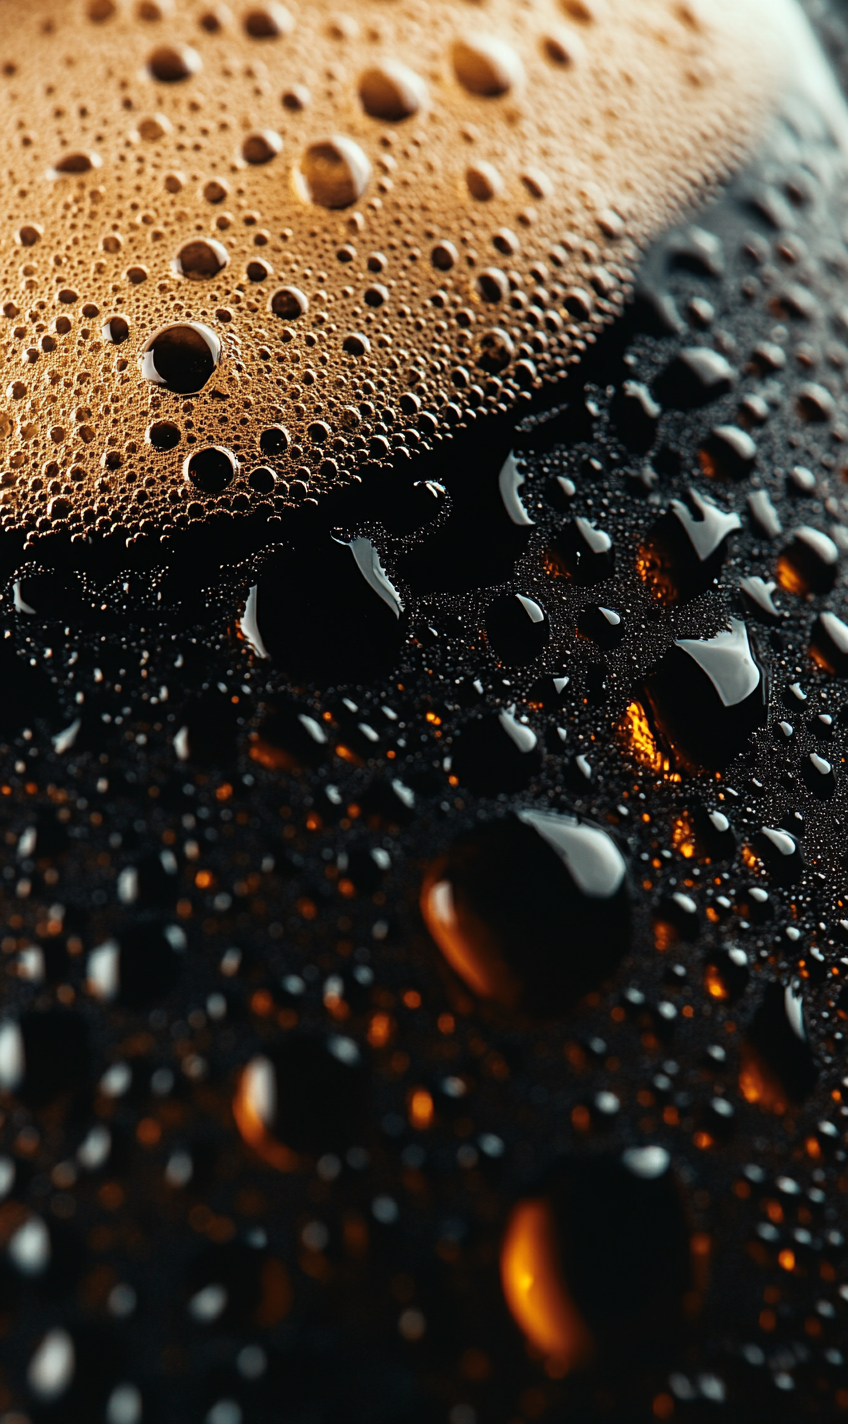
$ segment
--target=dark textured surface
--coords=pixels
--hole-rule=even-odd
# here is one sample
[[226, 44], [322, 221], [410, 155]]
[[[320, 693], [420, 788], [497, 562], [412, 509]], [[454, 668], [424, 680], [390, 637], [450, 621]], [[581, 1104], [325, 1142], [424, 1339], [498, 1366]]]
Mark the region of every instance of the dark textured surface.
[[[236, 1401], [246, 1424], [642, 1419], [834, 1419], [847, 1409], [844, 1136], [846, 685], [809, 657], [819, 614], [846, 616], [841, 550], [848, 545], [844, 176], [840, 160], [809, 114], [793, 111], [754, 170], [697, 222], [717, 243], [677, 233], [648, 257], [640, 299], [561, 389], [528, 399], [523, 419], [479, 422], [420, 462], [368, 473], [353, 493], [297, 511], [275, 536], [283, 552], [227, 567], [225, 531], [193, 549], [112, 551], [5, 554], [3, 675], [4, 1017], [22, 1022], [28, 1076], [4, 1101], [3, 1149], [16, 1167], [0, 1216], [5, 1243], [34, 1214], [51, 1233], [50, 1266], [27, 1278], [6, 1248], [0, 1267], [5, 1407], [33, 1419], [123, 1422], [105, 1412], [115, 1386], [130, 1381], [142, 1392], [143, 1419], [238, 1424], [219, 1402]], [[699, 1314], [655, 1350], [581, 1378], [554, 1380], [528, 1355], [501, 1299], [497, 1251], [511, 1204], [557, 1162], [642, 1144], [666, 1147], [709, 1274]], [[634, 939], [614, 976], [544, 1022], [481, 1006], [451, 977], [423, 927], [417, 903], [425, 868], [461, 834], [519, 807], [575, 811], [606, 827], [628, 858]], [[251, 1057], [315, 1033], [349, 1036], [362, 1052], [364, 1112], [283, 1174], [242, 1144], [230, 1112], [238, 1072]], [[769, 700], [739, 726], [719, 709], [694, 736], [705, 687], [671, 679], [685, 706], [670, 714], [655, 672], [677, 639], [712, 638], [730, 617], [745, 620]], [[664, 511], [690, 490], [740, 519], [706, 579]], [[71, 1333], [78, 1362], [73, 1386], [48, 1408], [26, 1384], [27, 1365], [47, 1329]], [[827, 586], [834, 568], [792, 544], [799, 525], [825, 531], [841, 552], [833, 588], [803, 595], [777, 585], [774, 616], [740, 592], [741, 578], [798, 577]], [[405, 606], [399, 620], [368, 588], [330, 532], [369, 536]], [[670, 737], [665, 775], [635, 760], [620, 726], [638, 699]], [[547, 639], [522, 662], [520, 623], [505, 630], [495, 603], [517, 591], [543, 608]], [[120, 998], [108, 1006], [91, 993], [91, 950], [120, 941]], [[746, 1100], [739, 1083], [754, 1050], [775, 1069], [782, 1112]], [[235, 631], [248, 587], [259, 582], [260, 627], [276, 659], [256, 659]], [[497, 477], [511, 448], [525, 477], [518, 491], [533, 527], [509, 521]], [[593, 564], [569, 524], [580, 517], [611, 535], [615, 570]], [[512, 756], [497, 714], [513, 706], [538, 738], [526, 764]], [[212, 1323], [195, 1321], [187, 1305], [205, 1285], [224, 1283], [228, 1305]], [[679, 358], [694, 345], [720, 353], [728, 367], [712, 387]], [[324, 1121], [314, 1072], [289, 1079], [310, 1123]], [[766, 490], [783, 529], [770, 540], [747, 500]], [[786, 1024], [783, 985], [802, 1001], [809, 1049]], [[670, 582], [653, 586], [641, 576], [652, 530]], [[776, 859], [763, 826], [795, 833], [801, 853]], [[596, 1212], [580, 1246], [603, 1261], [607, 1236]], [[132, 1080], [119, 1097], [103, 1092], [103, 1073], [125, 1062]], [[110, 1130], [108, 1156], [88, 1170], [94, 1126]], [[432, 1095], [432, 1125], [415, 1129], [414, 1090]], [[608, 647], [600, 609], [616, 610], [622, 635]], [[750, 433], [757, 450], [719, 434], [726, 425]], [[316, 719], [328, 740], [316, 743], [296, 714]], [[504, 878], [504, 896], [520, 906], [523, 887]], [[80, 719], [67, 750], [50, 740]], [[722, 838], [707, 813], [730, 820]]]

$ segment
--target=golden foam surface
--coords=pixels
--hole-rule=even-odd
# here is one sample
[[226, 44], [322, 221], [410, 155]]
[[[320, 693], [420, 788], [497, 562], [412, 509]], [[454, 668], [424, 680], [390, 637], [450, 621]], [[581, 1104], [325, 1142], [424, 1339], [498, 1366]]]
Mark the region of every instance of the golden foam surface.
[[[479, 5], [430, 0], [366, 0], [343, 11], [328, 3], [212, 5], [206, 0], [0, 0], [0, 122], [4, 232], [0, 261], [0, 522], [29, 532], [166, 531], [220, 509], [237, 513], [282, 506], [367, 461], [420, 450], [567, 369], [627, 300], [641, 245], [742, 160], [786, 79], [792, 59], [781, 22], [790, 0], [716, 0], [699, 5], [658, 0], [489, 0]], [[162, 327], [184, 328], [159, 364], [149, 345]], [[190, 375], [180, 377], [180, 340], [185, 343]]]

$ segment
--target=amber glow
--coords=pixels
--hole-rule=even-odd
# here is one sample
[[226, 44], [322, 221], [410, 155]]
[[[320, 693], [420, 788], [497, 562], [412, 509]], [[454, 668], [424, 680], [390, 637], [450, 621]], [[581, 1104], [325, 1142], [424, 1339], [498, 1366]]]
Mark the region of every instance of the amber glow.
[[694, 830], [688, 815], [684, 814], [675, 819], [672, 829], [672, 845], [684, 858], [689, 859], [695, 855], [696, 847]]
[[718, 969], [714, 964], [708, 964], [705, 969], [704, 980], [704, 986], [708, 994], [716, 1000], [728, 1000], [729, 994]]
[[233, 1115], [238, 1129], [245, 1143], [255, 1150], [263, 1160], [281, 1172], [293, 1171], [298, 1163], [297, 1155], [288, 1148], [271, 1137], [257, 1110], [249, 1089], [249, 1078], [250, 1064], [241, 1074], [233, 1103]]
[[625, 748], [636, 761], [657, 773], [668, 773], [671, 769], [668, 759], [663, 756], [659, 750], [643, 706], [635, 700], [629, 704], [618, 728], [618, 734]]
[[739, 1089], [746, 1101], [751, 1104], [758, 1104], [763, 1110], [781, 1114], [787, 1112], [786, 1096], [777, 1079], [762, 1059], [750, 1045], [743, 1043], [741, 1051], [742, 1064], [739, 1076]]
[[797, 567], [785, 553], [778, 558], [776, 569], [777, 579], [783, 589], [790, 593], [797, 595], [806, 594], [809, 590], [808, 586]]
[[408, 1097], [408, 1115], [411, 1126], [417, 1130], [421, 1131], [429, 1129], [432, 1124], [434, 1115], [434, 1105], [432, 1097], [429, 1092], [421, 1088], [416, 1088], [411, 1091]]
[[661, 547], [652, 542], [643, 546], [639, 551], [636, 562], [637, 573], [650, 590], [655, 599], [663, 606], [670, 606], [676, 603], [679, 597], [679, 590], [668, 561], [663, 558]]
[[297, 769], [297, 762], [289, 753], [267, 741], [254, 732], [251, 737], [249, 753], [250, 758], [269, 770], [286, 770], [291, 771]]
[[743, 861], [747, 868], [754, 870], [758, 870], [761, 868], [759, 859], [751, 847], [747, 846], [743, 846], [741, 852]]
[[368, 1041], [372, 1048], [381, 1048], [387, 1045], [394, 1033], [394, 1022], [391, 1016], [385, 1013], [375, 1013], [370, 1020], [368, 1032]]
[[486, 926], [454, 899], [452, 884], [440, 875], [437, 866], [424, 881], [420, 902], [422, 915], [431, 935], [449, 965], [475, 995], [498, 1003], [506, 1008], [515, 1008], [520, 997], [521, 986], [504, 961]]
[[789, 1249], [783, 1249], [778, 1256], [778, 1262], [783, 1269], [789, 1272], [793, 1271], [795, 1267], [795, 1256], [793, 1251]]
[[559, 1377], [589, 1364], [594, 1353], [594, 1341], [569, 1293], [558, 1264], [556, 1229], [550, 1204], [541, 1198], [521, 1201], [512, 1211], [501, 1250], [501, 1275], [503, 1291], [510, 1312], [531, 1346], [547, 1358], [549, 1373]]

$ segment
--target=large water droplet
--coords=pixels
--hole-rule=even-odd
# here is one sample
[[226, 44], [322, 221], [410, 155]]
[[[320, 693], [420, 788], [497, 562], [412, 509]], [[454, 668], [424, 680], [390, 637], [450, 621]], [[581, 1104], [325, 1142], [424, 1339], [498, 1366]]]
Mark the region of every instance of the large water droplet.
[[219, 242], [213, 239], [192, 239], [180, 248], [173, 260], [173, 268], [176, 273], [194, 280], [206, 280], [215, 276], [228, 264], [229, 258], [226, 248]]
[[523, 72], [520, 60], [509, 44], [499, 38], [481, 33], [456, 41], [453, 47], [453, 63], [456, 76], [462, 86], [469, 92], [481, 96], [496, 97], [504, 94], [522, 81]]
[[429, 872], [422, 891], [422, 910], [429, 930], [450, 965], [474, 993], [510, 1009], [522, 1008], [540, 1016], [560, 1011], [610, 973], [629, 945], [630, 919], [623, 858], [611, 838], [599, 828], [564, 815], [529, 811], [481, 826], [459, 839]]

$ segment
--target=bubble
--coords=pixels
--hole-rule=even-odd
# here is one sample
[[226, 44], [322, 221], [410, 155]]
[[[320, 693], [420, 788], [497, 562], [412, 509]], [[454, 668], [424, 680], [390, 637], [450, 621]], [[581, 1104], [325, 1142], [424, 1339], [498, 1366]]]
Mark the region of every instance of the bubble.
[[199, 323], [186, 323], [164, 326], [148, 340], [141, 352], [141, 374], [145, 380], [179, 394], [190, 394], [201, 390], [218, 367], [222, 352], [221, 342], [211, 329]]
[[507, 276], [502, 270], [490, 267], [482, 270], [475, 279], [474, 284], [477, 293], [483, 301], [494, 304], [503, 301], [509, 293], [509, 282]]
[[343, 349], [346, 353], [357, 357], [362, 356], [370, 352], [371, 346], [369, 338], [364, 333], [350, 333], [344, 339], [342, 344]]
[[253, 259], [246, 264], [246, 275], [251, 282], [259, 282], [267, 280], [269, 276], [273, 275], [273, 270], [269, 263], [261, 259]]
[[456, 247], [450, 240], [443, 240], [433, 245], [431, 251], [431, 264], [440, 271], [449, 271], [456, 265], [459, 255]]
[[135, 7], [135, 12], [138, 18], [145, 22], [157, 22], [173, 13], [173, 6], [169, 0], [137, 0]]
[[217, 494], [224, 490], [232, 481], [236, 473], [237, 463], [235, 456], [229, 451], [221, 447], [207, 447], [195, 451], [187, 457], [183, 467], [184, 477], [198, 489], [208, 494]]
[[152, 78], [163, 83], [177, 83], [185, 80], [202, 70], [202, 60], [197, 51], [186, 45], [163, 45], [155, 48], [148, 57], [147, 70]]
[[34, 224], [24, 224], [17, 231], [15, 235], [16, 241], [22, 246], [27, 247], [31, 247], [38, 243], [43, 235], [43, 229], [40, 225]]
[[248, 10], [243, 14], [242, 21], [245, 32], [253, 39], [274, 39], [289, 33], [294, 28], [294, 19], [281, 4], [269, 3]]
[[145, 436], [148, 443], [156, 450], [163, 451], [175, 448], [180, 442], [182, 437], [180, 428], [172, 422], [165, 420], [153, 422], [147, 429]]
[[569, 67], [581, 63], [585, 58], [585, 46], [581, 37], [573, 31], [563, 26], [555, 26], [546, 31], [541, 42], [543, 53], [550, 62], [563, 67]]
[[480, 161], [467, 167], [465, 177], [468, 190], [472, 197], [479, 201], [489, 201], [497, 197], [503, 192], [504, 184], [502, 177], [492, 164], [485, 161]]
[[284, 90], [281, 99], [282, 106], [292, 112], [300, 112], [309, 106], [310, 100], [310, 92], [306, 86], [301, 84], [295, 84]]
[[139, 265], [133, 265], [126, 269], [125, 275], [128, 281], [132, 285], [139, 285], [147, 280], [149, 275], [148, 270], [145, 266]]
[[138, 134], [141, 139], [152, 142], [162, 138], [172, 131], [172, 125], [165, 115], [155, 114], [141, 120], [137, 127]]
[[229, 186], [225, 179], [210, 179], [203, 185], [202, 194], [205, 200], [211, 204], [219, 204], [225, 199], [229, 191]]
[[115, 345], [120, 344], [127, 340], [130, 328], [127, 319], [120, 315], [115, 315], [106, 319], [101, 328], [101, 332], [103, 339]]
[[98, 24], [110, 18], [116, 13], [117, 7], [116, 0], [88, 0], [86, 11], [87, 17]]
[[260, 435], [259, 443], [262, 453], [268, 455], [281, 455], [285, 453], [290, 443], [289, 433], [285, 427], [279, 425], [266, 428]]
[[459, 83], [469, 92], [479, 96], [495, 97], [503, 95], [523, 81], [523, 70], [517, 54], [506, 42], [496, 37], [479, 34], [458, 40], [454, 44], [452, 54], [454, 70]]
[[232, 17], [228, 8], [221, 4], [206, 10], [199, 16], [198, 23], [208, 34], [219, 34], [232, 23]]
[[257, 467], [250, 475], [248, 479], [248, 485], [255, 493], [268, 494], [272, 492], [277, 482], [275, 472], [267, 467]]
[[563, 9], [573, 19], [584, 24], [599, 23], [605, 19], [608, 13], [606, 0], [562, 0]]
[[241, 143], [241, 156], [246, 163], [256, 166], [268, 163], [282, 151], [283, 141], [279, 134], [268, 128], [248, 134]]
[[361, 75], [359, 83], [359, 97], [365, 112], [372, 117], [395, 122], [411, 117], [424, 107], [428, 97], [425, 83], [416, 73], [398, 61], [387, 60], [379, 65], [369, 68]]
[[286, 286], [278, 289], [272, 294], [269, 300], [269, 306], [274, 315], [289, 321], [296, 320], [307, 312], [309, 307], [309, 301], [307, 297], [298, 287]]
[[333, 1051], [332, 1042], [316, 1035], [295, 1040], [283, 1040], [269, 1045], [262, 1056], [253, 1059], [244, 1070], [236, 1094], [234, 1113], [241, 1136], [266, 1159], [279, 1166], [285, 1158], [274, 1152], [275, 1146], [316, 1153], [345, 1148], [353, 1142], [363, 1114], [366, 1079], [358, 1051], [346, 1058]]
[[329, 139], [313, 143], [306, 150], [301, 159], [297, 174], [304, 197], [316, 204], [331, 209], [345, 208], [358, 201], [366, 189], [370, 176], [370, 163], [362, 149], [351, 139], [341, 136], [336, 136]]
[[195, 281], [207, 280], [217, 275], [228, 264], [229, 256], [225, 247], [219, 242], [213, 239], [193, 239], [182, 246], [173, 259], [172, 266], [177, 274]]
[[92, 171], [102, 166], [102, 160], [99, 154], [93, 152], [75, 151], [61, 156], [49, 171], [54, 176], [81, 175]]

